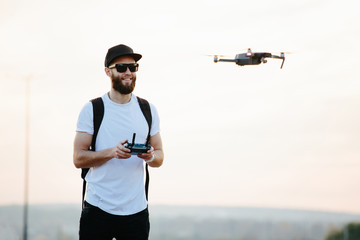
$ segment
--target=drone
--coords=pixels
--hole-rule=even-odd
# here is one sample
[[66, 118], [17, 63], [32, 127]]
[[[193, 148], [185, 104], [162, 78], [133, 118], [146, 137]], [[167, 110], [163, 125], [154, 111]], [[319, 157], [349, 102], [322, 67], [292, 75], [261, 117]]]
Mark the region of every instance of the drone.
[[221, 55], [213, 55], [214, 57], [214, 61], [215, 63], [220, 62], [234, 62], [238, 65], [242, 66], [247, 65], [258, 65], [262, 63], [268, 63], [266, 58], [283, 59], [280, 69], [283, 67], [285, 59], [285, 53], [283, 52], [280, 53], [280, 56], [274, 55], [270, 53], [266, 52], [252, 52], [250, 48], [249, 47], [246, 53], [244, 53], [236, 54], [235, 58], [233, 59], [229, 59], [219, 58], [221, 57], [225, 57]]

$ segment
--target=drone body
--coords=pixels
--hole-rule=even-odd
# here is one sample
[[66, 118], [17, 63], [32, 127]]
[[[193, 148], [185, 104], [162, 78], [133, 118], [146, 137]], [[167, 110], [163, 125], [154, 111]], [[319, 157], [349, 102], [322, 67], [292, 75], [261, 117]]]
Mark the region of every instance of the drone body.
[[234, 59], [227, 59], [221, 58], [217, 55], [214, 56], [214, 61], [215, 63], [220, 62], [234, 62], [238, 65], [242, 66], [247, 65], [258, 65], [262, 63], [266, 63], [267, 62], [266, 58], [271, 58], [282, 59], [283, 61], [281, 67], [282, 69], [285, 60], [285, 56], [283, 52], [281, 52], [280, 56], [272, 55], [271, 53], [265, 52], [257, 52], [253, 53], [250, 48], [249, 48], [247, 52], [245, 53], [237, 54]]

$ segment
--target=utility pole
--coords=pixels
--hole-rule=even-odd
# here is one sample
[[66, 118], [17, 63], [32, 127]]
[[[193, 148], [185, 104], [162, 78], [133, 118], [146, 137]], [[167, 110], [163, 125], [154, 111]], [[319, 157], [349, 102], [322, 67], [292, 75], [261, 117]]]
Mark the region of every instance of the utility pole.
[[343, 232], [344, 236], [344, 240], [349, 240], [349, 224], [346, 224], [344, 227], [344, 231]]
[[23, 240], [28, 240], [28, 206], [29, 184], [29, 163], [30, 141], [30, 82], [32, 78], [31, 74], [25, 78], [26, 91], [25, 104], [26, 108], [25, 125], [25, 164], [24, 185], [24, 202], [23, 223]]

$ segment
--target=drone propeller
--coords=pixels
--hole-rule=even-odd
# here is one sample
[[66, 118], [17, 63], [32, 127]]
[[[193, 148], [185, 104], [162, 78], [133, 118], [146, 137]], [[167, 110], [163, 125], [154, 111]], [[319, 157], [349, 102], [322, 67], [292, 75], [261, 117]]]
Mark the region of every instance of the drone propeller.
[[280, 53], [281, 54], [282, 53], [287, 55], [290, 54], [295, 54], [293, 52], [289, 52], [279, 51], [271, 51], [271, 53]]
[[216, 54], [208, 55], [208, 54], [204, 56], [217, 57], [229, 57], [225, 55], [220, 55]]
[[224, 61], [223, 60], [218, 58], [228, 57], [230, 56], [222, 55], [218, 55], [214, 54], [216, 55], [205, 55], [208, 56], [213, 57], [213, 61], [216, 63], [220, 61]]

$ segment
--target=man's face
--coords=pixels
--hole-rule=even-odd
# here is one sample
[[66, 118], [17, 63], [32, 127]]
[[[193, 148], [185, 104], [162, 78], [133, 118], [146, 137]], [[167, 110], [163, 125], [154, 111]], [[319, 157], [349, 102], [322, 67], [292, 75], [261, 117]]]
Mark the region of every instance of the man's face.
[[[128, 94], [132, 93], [135, 87], [136, 83], [136, 72], [131, 72], [128, 67], [125, 72], [118, 72], [115, 68], [111, 68], [110, 71], [110, 77], [112, 81], [112, 88], [122, 94]], [[118, 58], [111, 63], [111, 66], [115, 64], [124, 63], [124, 64], [135, 63], [135, 61], [132, 57], [125, 56], [123, 57]]]

